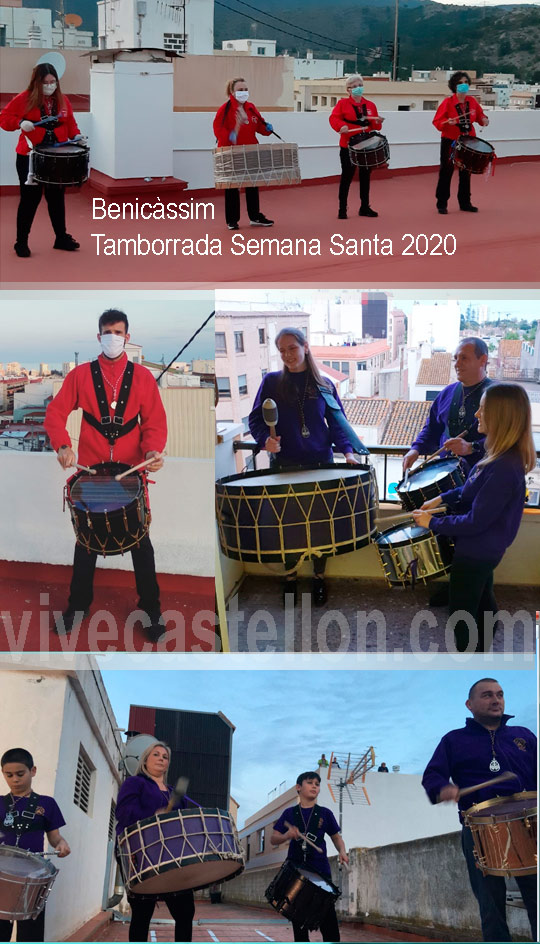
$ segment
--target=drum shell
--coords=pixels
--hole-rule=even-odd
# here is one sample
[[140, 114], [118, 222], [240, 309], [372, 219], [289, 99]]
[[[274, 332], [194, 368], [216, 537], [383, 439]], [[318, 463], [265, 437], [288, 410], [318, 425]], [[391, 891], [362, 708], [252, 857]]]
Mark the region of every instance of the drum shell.
[[[385, 136], [377, 132], [372, 132], [361, 136], [359, 140], [350, 140], [348, 148], [349, 156], [352, 164], [361, 168], [372, 169], [387, 166], [390, 160], [390, 152], [388, 140]], [[376, 147], [368, 146], [368, 142], [372, 145], [375, 141], [375, 139], [379, 139]]]
[[[471, 828], [475, 848], [474, 853], [477, 865], [484, 875], [491, 875], [503, 877], [532, 875], [537, 873], [537, 793], [533, 791], [525, 791], [519, 794], [495, 798], [473, 806], [463, 813], [465, 824]], [[500, 809], [517, 800], [518, 808], [511, 811]]]
[[[252, 482], [269, 474], [268, 470], [226, 477], [216, 482], [218, 530], [222, 551], [228, 557], [248, 563], [284, 563], [288, 556], [304, 556], [307, 550], [312, 555], [332, 556], [353, 551], [369, 544], [376, 531], [375, 519], [378, 505], [377, 488], [374, 471], [371, 466], [352, 466], [328, 463], [309, 468], [300, 466], [280, 470], [273, 475], [282, 480], [269, 486], [261, 486], [260, 490], [243, 488], [245, 481]], [[335, 477], [317, 483], [316, 472], [320, 469], [336, 471]], [[306, 472], [306, 482], [287, 483], [288, 473]], [[347, 470], [348, 476], [340, 476], [340, 469]]]
[[90, 152], [88, 147], [81, 145], [68, 145], [56, 147], [52, 146], [36, 145], [33, 150], [32, 174], [37, 182], [54, 186], [81, 186], [88, 178]]
[[244, 187], [298, 185], [301, 181], [297, 144], [279, 142], [250, 145], [240, 145], [215, 149], [213, 153], [215, 189], [231, 189]]
[[[415, 525], [391, 528], [377, 535], [375, 542], [383, 570], [389, 586], [407, 586], [416, 582], [426, 583], [431, 579], [448, 573], [452, 562], [453, 552], [453, 544], [448, 538], [439, 536], [428, 530]], [[401, 530], [406, 533], [412, 531], [421, 532], [402, 541], [390, 544], [382, 539], [395, 530]], [[415, 577], [411, 572], [411, 563], [417, 561], [417, 567]]]
[[[148, 532], [151, 520], [147, 491], [143, 477], [138, 473], [132, 473], [140, 479], [140, 487], [138, 495], [121, 509], [104, 512], [91, 510], [87, 511], [77, 507], [72, 499], [73, 484], [82, 476], [88, 474], [82, 471], [69, 479], [66, 485], [66, 498], [69, 508], [77, 542], [88, 551], [107, 556], [122, 554], [138, 545]], [[131, 468], [123, 463], [103, 463], [91, 467], [97, 470], [98, 476], [100, 470], [111, 469], [116, 475]]]
[[244, 861], [235, 826], [227, 812], [212, 808], [198, 808], [194, 810], [178, 810], [145, 819], [125, 829], [118, 839], [119, 858], [126, 885], [130, 894], [165, 894], [192, 889], [203, 889], [217, 882], [229, 881], [244, 869]]
[[[493, 147], [486, 141], [475, 136], [461, 135], [457, 139], [453, 149], [452, 156], [455, 165], [460, 169], [465, 170], [472, 174], [481, 174], [485, 172], [495, 157], [495, 152]], [[471, 143], [479, 141], [488, 146], [492, 150], [480, 150], [473, 147]]]
[[332, 893], [323, 889], [309, 880], [290, 860], [285, 860], [280, 870], [265, 891], [265, 897], [276, 911], [303, 928], [310, 930], [316, 930], [326, 916], [331, 906], [340, 896], [340, 891], [327, 877], [323, 880], [334, 889]]
[[[434, 459], [427, 462], [409, 474], [408, 488], [403, 487], [404, 479], [399, 483], [396, 490], [402, 505], [406, 510], [410, 511], [421, 508], [424, 502], [436, 497], [447, 491], [451, 490], [464, 484], [465, 478], [460, 466], [460, 460], [447, 458], [442, 460]], [[432, 469], [435, 474], [439, 471], [443, 463], [449, 467], [447, 475], [436, 480], [430, 480], [416, 488], [410, 488], [411, 484], [415, 485], [415, 476], [428, 470]]]
[[[5, 920], [18, 921], [34, 919], [38, 917], [45, 905], [49, 893], [58, 872], [52, 863], [33, 853], [14, 847], [1, 845], [0, 850], [0, 919]], [[9, 858], [18, 862], [18, 870], [10, 870]], [[31, 875], [37, 870], [46, 875]], [[25, 875], [24, 866], [29, 866]]]

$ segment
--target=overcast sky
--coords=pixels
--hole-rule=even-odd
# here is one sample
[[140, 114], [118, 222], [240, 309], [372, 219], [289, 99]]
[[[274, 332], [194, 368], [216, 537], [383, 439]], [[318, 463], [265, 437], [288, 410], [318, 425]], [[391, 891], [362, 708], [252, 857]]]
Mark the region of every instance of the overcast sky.
[[[53, 367], [74, 359], [74, 352], [78, 350], [80, 363], [100, 353], [96, 337], [99, 314], [109, 308], [121, 309], [128, 317], [132, 342], [143, 345], [143, 352], [147, 360], [160, 362], [163, 355], [167, 364], [214, 309], [213, 292], [131, 291], [106, 291], [22, 292], [3, 292], [0, 296], [0, 362], [18, 361], [25, 367], [37, 367], [42, 361]], [[197, 358], [214, 358], [214, 323], [213, 318], [204, 330], [186, 350], [181, 359], [187, 361]]]
[[[375, 748], [377, 764], [383, 759], [390, 768], [399, 763], [402, 773], [421, 773], [440, 739], [449, 730], [463, 725], [468, 712], [464, 705], [471, 684], [494, 671], [491, 667], [480, 673], [462, 669], [439, 671], [420, 669], [416, 671], [174, 671], [102, 671], [103, 679], [120, 727], [128, 728], [129, 704], [224, 713], [237, 729], [234, 734], [231, 793], [240, 804], [239, 825], [268, 801], [268, 792], [285, 780], [290, 787], [300, 771], [313, 768], [323, 750], [328, 758], [333, 750], [359, 754], [372, 744]], [[505, 690], [507, 713], [516, 715], [516, 723], [536, 730], [536, 676], [533, 670], [501, 671], [496, 676]]]

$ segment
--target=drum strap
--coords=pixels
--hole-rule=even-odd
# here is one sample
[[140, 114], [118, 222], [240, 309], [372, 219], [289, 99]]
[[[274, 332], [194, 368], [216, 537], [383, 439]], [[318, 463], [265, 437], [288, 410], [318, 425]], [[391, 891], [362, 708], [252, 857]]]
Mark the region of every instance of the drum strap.
[[25, 809], [21, 813], [17, 810], [11, 793], [9, 793], [3, 798], [5, 803], [6, 811], [2, 825], [7, 831], [16, 833], [17, 839], [17, 843], [24, 832], [42, 830], [42, 827], [36, 823], [36, 811], [39, 801], [39, 796], [32, 791], [30, 795]]
[[464, 102], [465, 107], [464, 110], [460, 102], [456, 102], [455, 106], [459, 120], [459, 126], [461, 133], [467, 134], [471, 128], [471, 124], [469, 116], [470, 108], [468, 99]]
[[124, 416], [132, 384], [134, 372], [134, 365], [131, 361], [127, 363], [118, 396], [118, 402], [113, 418], [109, 413], [109, 406], [105, 390], [100, 366], [97, 359], [90, 364], [92, 378], [97, 401], [98, 409], [100, 413], [100, 419], [83, 410], [84, 419], [107, 439], [110, 444], [128, 433], [137, 426], [139, 418], [138, 414], [124, 424]]
[[326, 385], [319, 385], [318, 389], [326, 403], [326, 407], [331, 410], [333, 419], [350, 441], [355, 452], [360, 455], [369, 455], [369, 451], [359, 438], [352, 427], [348, 422], [339, 404], [331, 392]]
[[316, 803], [311, 812], [309, 823], [312, 827], [312, 831], [306, 831], [306, 824], [301, 812], [300, 803], [294, 809], [293, 818], [294, 824], [303, 834], [305, 833], [312, 841], [316, 841], [317, 835], [320, 831], [318, 825], [320, 819], [322, 815], [322, 810]]
[[460, 419], [458, 414], [461, 406], [464, 394], [462, 385], [458, 384], [455, 388], [450, 407], [444, 434], [445, 439], [458, 436], [466, 426], [467, 434], [471, 432], [477, 423], [475, 418], [475, 414], [478, 410], [481, 398], [485, 390], [492, 382], [489, 378], [485, 379], [470, 396], [468, 396], [465, 402], [466, 414], [465, 419]]

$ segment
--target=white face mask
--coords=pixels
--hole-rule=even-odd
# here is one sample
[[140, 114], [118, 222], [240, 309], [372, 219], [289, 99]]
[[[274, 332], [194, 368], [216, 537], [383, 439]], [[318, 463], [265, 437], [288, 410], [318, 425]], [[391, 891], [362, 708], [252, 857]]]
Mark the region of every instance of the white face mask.
[[43, 84], [42, 88], [44, 96], [51, 96], [55, 91], [57, 87], [57, 82]]
[[110, 358], [115, 358], [120, 356], [124, 348], [125, 340], [125, 336], [110, 334], [105, 334], [100, 336], [101, 347], [104, 355]]
[[249, 90], [241, 90], [234, 93], [235, 99], [240, 103], [244, 103], [248, 101], [249, 95]]

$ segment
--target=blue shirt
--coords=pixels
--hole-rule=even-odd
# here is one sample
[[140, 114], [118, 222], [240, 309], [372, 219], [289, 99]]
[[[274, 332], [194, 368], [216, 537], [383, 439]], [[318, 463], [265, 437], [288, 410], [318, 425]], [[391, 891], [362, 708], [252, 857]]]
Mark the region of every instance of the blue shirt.
[[[278, 421], [276, 425], [276, 435], [281, 436], [281, 450], [276, 456], [278, 464], [301, 465], [333, 462], [332, 444], [334, 443], [338, 451], [345, 453], [352, 452], [352, 445], [342, 430], [333, 419], [331, 410], [327, 410], [325, 401], [318, 389], [310, 381], [303, 406], [304, 419], [311, 436], [307, 438], [302, 437], [302, 426], [300, 404], [304, 395], [307, 375], [305, 371], [297, 373], [290, 372], [289, 377], [299, 396], [289, 402], [280, 395], [279, 388], [279, 381], [282, 371], [269, 373], [265, 376], [259, 389], [249, 419], [249, 428], [258, 445], [263, 448], [271, 430], [264, 421], [262, 413], [262, 404], [267, 397], [275, 400], [278, 410]], [[330, 383], [331, 391], [344, 413], [342, 405], [334, 386]]]
[[[451, 406], [456, 388], [463, 386], [458, 382], [449, 385], [442, 390], [433, 402], [427, 421], [411, 447], [415, 449], [422, 455], [430, 455], [437, 451], [448, 438], [452, 438], [468, 430], [464, 438], [468, 442], [478, 442], [482, 447], [470, 455], [461, 458], [466, 468], [472, 468], [484, 455], [484, 447], [485, 435], [478, 432], [477, 421], [474, 417], [474, 413], [477, 408], [476, 399], [473, 395], [464, 400], [465, 417], [458, 430], [450, 430], [448, 426]], [[482, 393], [488, 384], [482, 386]], [[443, 453], [444, 456], [452, 453]]]
[[472, 469], [464, 485], [442, 494], [442, 501], [457, 513], [431, 517], [429, 528], [435, 533], [453, 537], [455, 545], [455, 556], [499, 563], [505, 551], [515, 539], [522, 519], [526, 490], [524, 469], [521, 457], [517, 449], [510, 449], [485, 467]]
[[[467, 718], [465, 727], [451, 731], [442, 738], [424, 772], [422, 783], [431, 802], [436, 803], [441, 789], [451, 781], [462, 789], [490, 779], [497, 775], [488, 768], [493, 757], [490, 731], [472, 718]], [[498, 729], [494, 733], [494, 751], [502, 772], [513, 771], [518, 777], [472, 793], [458, 800], [459, 810], [467, 809], [474, 804], [499, 796], [506, 796], [518, 792], [536, 790], [537, 781], [536, 770], [536, 737], [529, 729], [519, 726], [509, 726], [508, 721], [514, 716], [504, 714]]]
[[[118, 795], [115, 815], [117, 820], [116, 832], [118, 836], [126, 828], [141, 820], [145, 819], [154, 815], [158, 809], [166, 808], [173, 787], [167, 786], [166, 791], [161, 791], [157, 783], [143, 773], [127, 778], [121, 786]], [[185, 809], [188, 805], [186, 798], [182, 798], [173, 808], [178, 809]]]
[[[320, 817], [315, 821], [312, 815], [313, 807], [305, 808], [299, 807], [305, 826], [304, 833], [309, 833], [317, 837], [312, 841], [322, 849], [322, 853], [317, 852], [312, 846], [308, 845], [305, 855], [302, 849], [302, 840], [291, 840], [289, 845], [287, 858], [296, 864], [323, 876], [331, 877], [331, 871], [326, 851], [325, 834], [333, 836], [341, 831], [332, 811], [324, 807], [320, 807]], [[294, 816], [296, 807], [290, 807], [282, 813], [273, 828], [282, 834], [286, 833], [288, 828], [285, 824], [286, 821], [291, 825], [295, 824]]]

